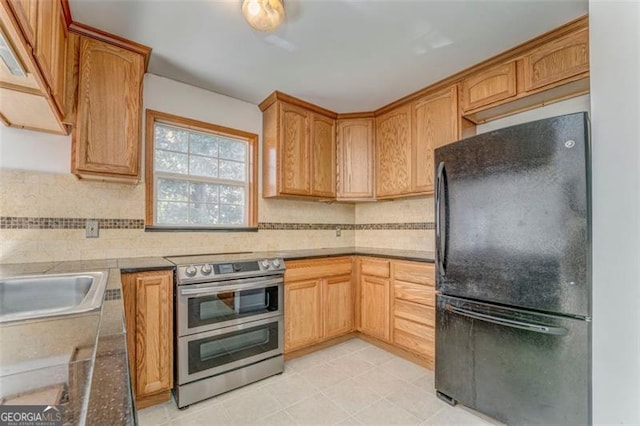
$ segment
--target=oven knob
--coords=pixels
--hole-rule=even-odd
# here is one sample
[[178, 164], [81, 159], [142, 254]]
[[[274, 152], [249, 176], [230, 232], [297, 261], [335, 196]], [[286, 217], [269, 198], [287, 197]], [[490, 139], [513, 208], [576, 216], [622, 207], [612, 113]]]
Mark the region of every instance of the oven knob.
[[236, 263], [237, 264], [233, 264], [233, 267], [232, 265], [234, 271], [237, 272], [241, 271], [241, 265]]
[[273, 259], [271, 263], [274, 268], [279, 268], [280, 266], [280, 260], [278, 259]]
[[185, 268], [185, 275], [188, 277], [193, 277], [196, 275], [197, 271], [196, 267], [192, 265], [190, 265]]
[[213, 269], [211, 265], [210, 264], [206, 264], [201, 267], [201, 273], [204, 275], [209, 275], [212, 273]]
[[262, 265], [263, 269], [268, 269], [270, 266], [269, 262], [266, 259], [261, 262], [261, 267]]

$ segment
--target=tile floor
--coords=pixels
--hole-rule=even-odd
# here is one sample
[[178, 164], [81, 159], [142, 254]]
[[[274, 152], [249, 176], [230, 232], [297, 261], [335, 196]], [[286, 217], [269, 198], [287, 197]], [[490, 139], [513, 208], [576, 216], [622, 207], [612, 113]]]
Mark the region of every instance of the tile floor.
[[287, 362], [284, 373], [193, 405], [187, 409], [180, 412], [173, 401], [138, 411], [140, 426], [173, 425], [238, 425], [243, 424], [266, 425], [322, 424], [383, 425], [399, 424], [406, 425], [490, 425], [500, 424], [486, 417], [459, 406], [452, 407], [437, 399], [433, 385], [434, 376], [432, 372], [359, 339], [355, 338], [342, 343]]

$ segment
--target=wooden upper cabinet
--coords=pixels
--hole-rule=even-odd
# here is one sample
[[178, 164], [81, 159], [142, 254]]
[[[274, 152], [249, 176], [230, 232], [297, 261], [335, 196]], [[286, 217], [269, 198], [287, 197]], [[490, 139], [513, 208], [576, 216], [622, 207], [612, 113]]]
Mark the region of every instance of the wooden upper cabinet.
[[38, 15], [38, 6], [39, 0], [10, 0], [9, 3], [25, 37], [30, 46], [35, 46], [36, 40], [38, 21], [37, 23]]
[[336, 161], [335, 134], [335, 121], [330, 112], [278, 92], [275, 92], [259, 105], [263, 113], [263, 197], [284, 197], [335, 198], [335, 165]]
[[413, 102], [412, 107], [412, 124], [412, 172], [411, 191], [415, 193], [432, 193], [434, 189], [434, 149], [459, 139], [459, 117], [456, 85], [450, 88], [433, 94], [428, 95]]
[[280, 175], [281, 173], [281, 192], [289, 194], [308, 195], [311, 193], [310, 175], [309, 128], [309, 119], [307, 111], [298, 107], [284, 103], [281, 103], [281, 120], [282, 144], [281, 155], [282, 161]]
[[336, 194], [336, 153], [335, 130], [335, 120], [314, 113], [310, 113], [311, 129], [310, 135], [311, 165], [311, 195], [320, 197], [335, 198]]
[[337, 126], [337, 161], [338, 165], [337, 178], [337, 199], [373, 199], [374, 195], [374, 118], [357, 118], [338, 120]]
[[36, 41], [34, 52], [39, 65], [45, 79], [61, 111], [63, 110], [64, 77], [67, 30], [60, 1], [44, 0], [38, 0], [37, 24]]
[[375, 140], [376, 152], [376, 195], [380, 198], [390, 197], [409, 193], [411, 188], [411, 165], [412, 161], [411, 136], [411, 105], [406, 104], [394, 109], [376, 118], [376, 136]]
[[513, 97], [517, 94], [516, 75], [516, 62], [512, 61], [507, 63], [497, 65], [473, 74], [463, 80], [461, 85], [462, 91], [462, 109], [466, 112], [492, 104]]
[[72, 146], [72, 172], [80, 177], [90, 177], [135, 182], [139, 181], [140, 159], [140, 132], [142, 93], [142, 84], [144, 72], [144, 57], [138, 53], [100, 41], [81, 36], [80, 45], [80, 70], [76, 124]]
[[524, 87], [525, 91], [531, 91], [581, 75], [589, 72], [589, 42], [588, 31], [586, 28], [553, 41], [534, 50], [523, 58], [523, 67]]

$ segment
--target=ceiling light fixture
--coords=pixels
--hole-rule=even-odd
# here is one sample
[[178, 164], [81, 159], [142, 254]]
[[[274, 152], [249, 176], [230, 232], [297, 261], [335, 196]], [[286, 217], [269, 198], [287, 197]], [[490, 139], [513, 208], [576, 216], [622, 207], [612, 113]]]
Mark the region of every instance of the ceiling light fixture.
[[283, 2], [282, 0], [244, 0], [242, 6], [242, 14], [250, 25], [255, 29], [261, 31], [271, 31], [278, 27], [284, 19], [285, 14]]

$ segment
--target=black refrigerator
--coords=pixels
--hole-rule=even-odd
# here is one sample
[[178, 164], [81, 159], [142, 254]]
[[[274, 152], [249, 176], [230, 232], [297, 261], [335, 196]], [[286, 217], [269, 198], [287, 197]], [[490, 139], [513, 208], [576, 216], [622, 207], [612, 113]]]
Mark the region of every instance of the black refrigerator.
[[438, 396], [452, 404], [460, 403], [509, 424], [582, 425], [591, 423], [591, 235], [589, 123], [587, 113], [576, 113], [514, 126], [479, 135], [436, 149], [435, 154], [436, 178], [436, 361], [435, 384]]

